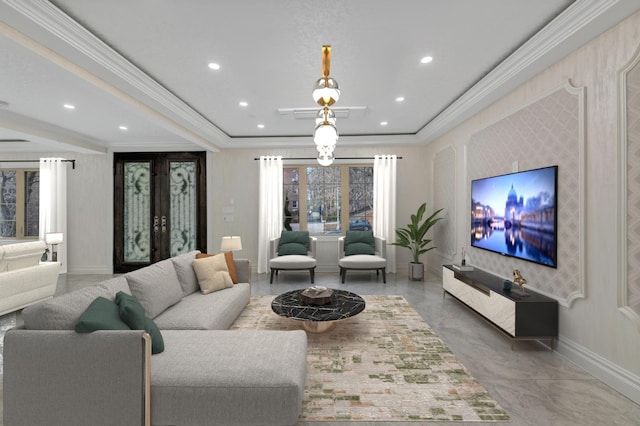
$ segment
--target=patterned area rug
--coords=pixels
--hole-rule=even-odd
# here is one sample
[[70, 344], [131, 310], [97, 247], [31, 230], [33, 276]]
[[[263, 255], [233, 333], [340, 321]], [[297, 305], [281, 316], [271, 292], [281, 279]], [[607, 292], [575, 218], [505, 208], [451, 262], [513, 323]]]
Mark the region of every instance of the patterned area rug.
[[[325, 333], [308, 333], [308, 369], [301, 421], [422, 421], [511, 421], [510, 417], [471, 375], [427, 324], [402, 296], [363, 296], [367, 304], [364, 312], [352, 318], [339, 322], [334, 329]], [[275, 315], [269, 307], [274, 296], [255, 296], [231, 329], [299, 329], [299, 322]]]

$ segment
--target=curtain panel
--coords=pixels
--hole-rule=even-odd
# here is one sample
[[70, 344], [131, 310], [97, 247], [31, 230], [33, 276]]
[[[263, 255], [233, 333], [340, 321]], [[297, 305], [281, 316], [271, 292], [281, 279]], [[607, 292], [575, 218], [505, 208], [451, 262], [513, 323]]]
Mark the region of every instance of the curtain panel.
[[[374, 206], [373, 213], [373, 230], [375, 235], [386, 239], [387, 243], [395, 242], [396, 216], [396, 175], [397, 155], [374, 155], [374, 165], [373, 180], [374, 178], [373, 193]], [[387, 271], [391, 273], [396, 273], [396, 255], [395, 246], [387, 245]]]
[[39, 166], [40, 181], [39, 192], [39, 237], [43, 242], [45, 239], [45, 235], [50, 232], [58, 232], [63, 233], [64, 243], [56, 245], [57, 259], [61, 264], [60, 273], [67, 273], [67, 243], [68, 239], [67, 228], [67, 173], [66, 164], [62, 158], [41, 158]]
[[283, 162], [281, 156], [260, 156], [259, 208], [258, 245], [258, 256], [257, 273], [264, 273], [268, 272], [269, 257], [269, 245], [272, 238], [279, 237], [283, 226]]

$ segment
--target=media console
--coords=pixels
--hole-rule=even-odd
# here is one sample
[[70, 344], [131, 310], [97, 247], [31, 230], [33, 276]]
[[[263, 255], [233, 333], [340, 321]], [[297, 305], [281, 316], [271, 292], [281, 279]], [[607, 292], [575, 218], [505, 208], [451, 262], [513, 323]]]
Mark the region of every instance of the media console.
[[515, 340], [548, 340], [552, 343], [549, 348], [553, 349], [558, 335], [558, 304], [555, 300], [526, 289], [527, 296], [520, 295], [518, 290], [502, 290], [503, 279], [489, 273], [476, 268], [472, 271], [457, 271], [450, 265], [443, 265], [443, 298], [447, 292], [468, 307], [479, 314], [507, 335], [511, 340], [512, 349]]

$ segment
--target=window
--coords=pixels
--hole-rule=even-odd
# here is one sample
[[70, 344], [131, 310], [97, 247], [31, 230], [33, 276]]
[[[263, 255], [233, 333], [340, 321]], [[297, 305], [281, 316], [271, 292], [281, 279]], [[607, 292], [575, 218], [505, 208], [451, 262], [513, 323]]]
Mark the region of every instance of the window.
[[39, 171], [30, 169], [1, 169], [0, 174], [0, 238], [38, 238], [39, 234]]
[[288, 230], [307, 230], [312, 234], [320, 235], [327, 234], [344, 234], [345, 229], [362, 230], [372, 230], [373, 218], [373, 167], [369, 165], [361, 166], [340, 165], [327, 167], [315, 166], [299, 166], [285, 167], [283, 171], [284, 209], [284, 228]]

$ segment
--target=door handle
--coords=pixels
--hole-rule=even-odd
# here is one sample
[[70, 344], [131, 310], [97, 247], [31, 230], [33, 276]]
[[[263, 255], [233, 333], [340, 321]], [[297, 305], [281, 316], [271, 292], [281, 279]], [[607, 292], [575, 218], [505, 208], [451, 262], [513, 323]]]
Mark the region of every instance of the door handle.
[[165, 233], [166, 233], [167, 229], [167, 218], [164, 214], [161, 219], [161, 224], [162, 232]]
[[159, 217], [156, 215], [153, 220], [153, 232], [157, 234], [159, 230]]

